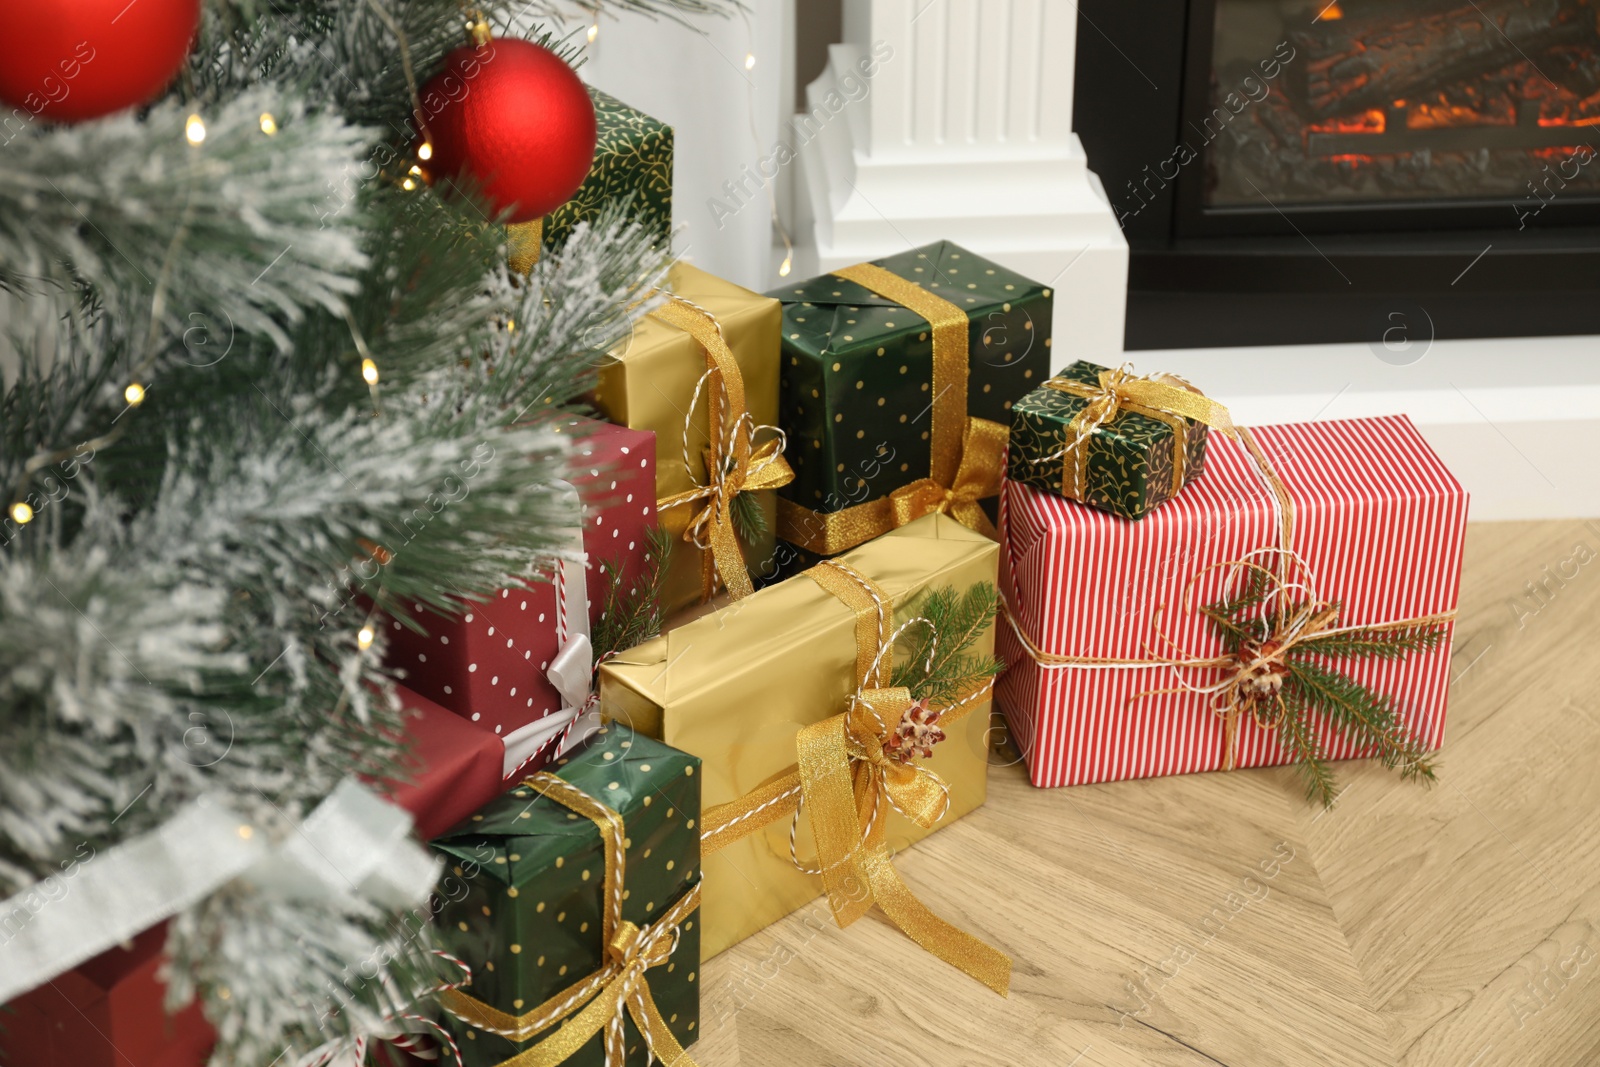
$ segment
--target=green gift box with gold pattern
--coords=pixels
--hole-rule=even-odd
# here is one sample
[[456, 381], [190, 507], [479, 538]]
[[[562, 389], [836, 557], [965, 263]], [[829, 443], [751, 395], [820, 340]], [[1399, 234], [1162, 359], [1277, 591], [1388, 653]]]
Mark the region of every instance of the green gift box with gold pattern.
[[[440, 946], [472, 968], [471, 984], [441, 998], [467, 1067], [494, 1067], [544, 1042], [565, 1046], [560, 1061], [573, 1067], [645, 1067], [651, 1047], [660, 1055], [694, 1041], [699, 1016], [700, 760], [613, 723], [434, 843], [451, 868], [437, 889]], [[613, 1015], [623, 1020], [620, 1029], [608, 1024]]]
[[536, 242], [542, 251], [553, 251], [563, 246], [579, 222], [595, 220], [607, 204], [628, 197], [628, 213], [663, 250], [671, 245], [674, 135], [673, 128], [592, 87], [588, 88], [596, 110], [597, 140], [595, 155], [589, 175], [570, 200], [541, 219], [508, 227], [513, 268], [526, 272], [539, 255], [529, 255], [529, 246]]
[[771, 291], [783, 304], [780, 418], [795, 479], [780, 491], [779, 537], [813, 554], [834, 555], [929, 512], [942, 511], [992, 536], [994, 530], [978, 501], [997, 494], [1013, 404], [1048, 377], [1052, 290], [945, 240]]
[[1126, 368], [1113, 370], [1080, 360], [1021, 399], [1012, 410], [1008, 478], [1129, 519], [1137, 519], [1178, 494], [1184, 486], [1203, 473], [1208, 425], [1233, 433], [1226, 410], [1181, 379], [1167, 375], [1137, 377]]

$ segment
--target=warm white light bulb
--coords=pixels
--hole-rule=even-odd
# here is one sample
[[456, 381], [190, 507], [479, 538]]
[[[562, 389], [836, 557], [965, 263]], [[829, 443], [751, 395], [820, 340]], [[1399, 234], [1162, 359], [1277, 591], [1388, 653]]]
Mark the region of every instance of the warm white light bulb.
[[428, 161], [433, 156], [433, 150], [431, 143], [425, 142], [418, 147], [417, 156], [421, 161]]
[[263, 112], [259, 118], [260, 127], [263, 133], [270, 136], [275, 134], [278, 128], [275, 118], [271, 113]]
[[587, 42], [593, 44], [597, 37], [599, 32], [599, 25], [596, 21], [588, 28], [587, 35]]
[[363, 626], [358, 633], [358, 645], [361, 650], [366, 651], [371, 645], [374, 638], [374, 632], [370, 626]]
[[205, 140], [207, 132], [205, 124], [199, 115], [195, 113], [190, 115], [186, 121], [185, 134], [188, 141], [194, 145], [198, 145]]
[[744, 66], [747, 71], [752, 70], [756, 63], [756, 59], [753, 53], [747, 53], [744, 63]]
[[778, 272], [780, 277], [787, 277], [791, 273], [793, 265], [792, 262], [792, 254], [786, 254], [785, 258], [780, 265]]
[[410, 192], [416, 188], [416, 183], [411, 177], [406, 177], [401, 184], [403, 189]]
[[127, 403], [131, 406], [139, 406], [145, 397], [145, 388], [139, 383], [135, 382], [129, 384], [124, 391], [124, 396]]
[[10, 510], [10, 517], [20, 525], [25, 525], [33, 519], [34, 511], [28, 504], [19, 501], [13, 504]]
[[361, 366], [363, 379], [370, 385], [375, 385], [379, 380], [379, 373], [376, 363], [370, 358], [365, 358], [362, 362]]

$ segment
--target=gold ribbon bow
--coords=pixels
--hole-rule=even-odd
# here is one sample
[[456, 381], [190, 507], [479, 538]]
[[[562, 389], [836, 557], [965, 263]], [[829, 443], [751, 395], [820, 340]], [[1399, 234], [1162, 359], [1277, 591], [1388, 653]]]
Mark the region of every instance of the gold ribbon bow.
[[[892, 674], [892, 601], [868, 578], [839, 561], [827, 561], [805, 574], [856, 613], [857, 689], [846, 711], [802, 729], [797, 736], [797, 769], [735, 801], [710, 809], [703, 818], [702, 852], [706, 855], [801, 809], [802, 798], [813, 832], [823, 885], [836, 922], [844, 928], [876, 905], [904, 932], [925, 949], [1005, 996], [1009, 991], [1010, 958], [937, 916], [912, 893], [893, 866], [887, 843], [887, 804], [927, 829], [937, 823], [947, 807], [947, 786], [937, 775], [908, 758], [890, 757], [884, 746], [913, 702], [908, 689], [881, 684]], [[990, 691], [992, 680], [971, 687], [940, 713], [941, 726], [959, 721]]]
[[932, 404], [930, 433], [930, 477], [899, 488], [887, 496], [832, 512], [817, 512], [782, 498], [779, 502], [779, 528], [784, 539], [818, 554], [831, 556], [937, 510], [986, 535], [997, 539], [996, 530], [976, 501], [999, 493], [1009, 427], [967, 415], [970, 322], [961, 307], [870, 262], [832, 272], [902, 306], [928, 321], [932, 336]]
[[[949, 788], [938, 775], [915, 761], [895, 758], [889, 754], [884, 741], [914, 705], [909, 690], [903, 686], [881, 689], [866, 689], [852, 697], [845, 717], [843, 734], [846, 753], [856, 777], [858, 810], [878, 792], [898, 811], [925, 829], [931, 829], [942, 818], [949, 806]], [[861, 810], [868, 820], [876, 816], [870, 807]]]
[[[1272, 597], [1275, 605], [1267, 637], [1232, 654], [1204, 658], [1191, 655], [1134, 659], [1060, 655], [1046, 651], [1029, 636], [1010, 602], [1002, 601], [1002, 611], [1022, 647], [1035, 662], [1047, 668], [1160, 668], [1224, 672], [1222, 679], [1208, 686], [1187, 685], [1171, 689], [1154, 689], [1133, 695], [1132, 700], [1163, 693], [1186, 692], [1212, 695], [1212, 710], [1223, 719], [1222, 770], [1233, 770], [1237, 766], [1238, 719], [1241, 712], [1249, 712], [1260, 729], [1273, 730], [1282, 722], [1284, 712], [1275, 680], [1286, 673], [1286, 656], [1301, 642], [1345, 632], [1378, 632], [1446, 623], [1456, 616], [1455, 610], [1360, 626], [1337, 627], [1338, 606], [1315, 598], [1289, 609], [1286, 595]], [[1303, 563], [1293, 549], [1295, 514], [1292, 496], [1247, 427], [1230, 427], [1230, 435], [1242, 442], [1276, 501], [1278, 545], [1256, 550], [1242, 559], [1212, 564], [1195, 574], [1186, 584], [1182, 599], [1184, 608], [1192, 608], [1192, 598], [1202, 578], [1213, 570], [1230, 568], [1259, 573], [1281, 593], [1309, 587], [1291, 567]], [[1258, 554], [1274, 560], [1274, 567], [1265, 567], [1249, 558]], [[1166, 643], [1184, 652], [1172, 639], [1160, 633]]]
[[623, 1067], [626, 1057], [623, 1017], [631, 1017], [653, 1056], [671, 1067], [694, 1067], [694, 1063], [672, 1033], [653, 1000], [646, 972], [667, 962], [677, 946], [679, 926], [700, 906], [700, 883], [696, 883], [657, 921], [642, 928], [621, 918], [625, 880], [625, 834], [621, 815], [580, 789], [545, 771], [525, 779], [524, 784], [595, 823], [604, 842], [605, 872], [602, 932], [606, 961], [598, 971], [520, 1016], [510, 1015], [457, 989], [440, 994], [441, 1005], [460, 1021], [515, 1041], [528, 1041], [563, 1019], [563, 1025], [543, 1040], [502, 1063], [499, 1067], [554, 1067], [565, 1062], [598, 1033], [604, 1031], [605, 1067]]
[[1045, 383], [1045, 387], [1089, 401], [1067, 426], [1069, 441], [1063, 449], [1033, 461], [1039, 464], [1063, 460], [1061, 495], [1080, 500], [1087, 490], [1088, 451], [1087, 442], [1096, 430], [1115, 421], [1124, 412], [1138, 413], [1163, 423], [1172, 429], [1172, 495], [1184, 488], [1187, 438], [1185, 418], [1217, 429], [1232, 438], [1237, 436], [1227, 409], [1174, 375], [1134, 376], [1128, 364], [1116, 369], [1101, 369], [1095, 386], [1056, 376]]
[[[718, 323], [710, 313], [681, 298], [668, 296], [670, 301], [652, 313], [654, 318], [690, 333], [706, 352], [707, 378], [721, 386], [708, 394], [708, 447], [704, 455], [708, 479], [705, 485], [658, 500], [658, 511], [685, 505], [699, 505], [684, 529], [683, 539], [702, 550], [702, 601], [715, 595], [718, 576], [734, 600], [750, 595], [754, 591], [732, 517], [733, 499], [743, 492], [775, 489], [793, 481], [794, 474], [783, 454], [784, 440], [781, 433], [756, 447], [754, 439], [758, 429], [747, 409], [742, 375]], [[685, 426], [685, 464], [689, 465], [687, 421], [696, 405], [691, 404]]]
[[1009, 432], [1008, 428], [988, 420], [968, 418], [959, 465], [952, 485], [947, 488], [932, 478], [923, 479], [892, 491], [889, 496], [893, 513], [892, 527], [897, 528], [933, 512], [947, 514], [969, 528], [998, 540], [998, 533], [977, 501], [999, 493]]

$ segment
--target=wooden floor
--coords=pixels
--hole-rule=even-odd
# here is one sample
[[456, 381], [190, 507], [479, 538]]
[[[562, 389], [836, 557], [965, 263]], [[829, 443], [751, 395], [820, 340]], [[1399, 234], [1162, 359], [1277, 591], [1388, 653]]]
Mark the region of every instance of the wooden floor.
[[936, 909], [1014, 956], [1013, 992], [1005, 1001], [916, 948], [876, 914], [843, 931], [832, 926], [820, 901], [704, 966], [702, 1039], [690, 1050], [702, 1067], [789, 1065], [1050, 1065], [1054, 1067], [1324, 1065], [1442, 1067], [1580, 1067], [1600, 1060], [1600, 523], [1481, 524], [1470, 529], [1447, 737], [1437, 785], [1424, 790], [1363, 762], [1337, 766], [1345, 792], [1329, 813], [1307, 805], [1290, 768], [1213, 774], [1047, 791], [1030, 788], [1020, 766], [995, 767], [988, 805], [898, 858], [905, 880]]

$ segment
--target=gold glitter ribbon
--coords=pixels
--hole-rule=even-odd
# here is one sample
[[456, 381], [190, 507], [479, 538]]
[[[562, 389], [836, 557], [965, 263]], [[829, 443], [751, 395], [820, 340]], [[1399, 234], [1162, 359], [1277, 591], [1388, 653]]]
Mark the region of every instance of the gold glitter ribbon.
[[754, 440], [758, 428], [748, 412], [742, 374], [714, 316], [695, 305], [669, 294], [669, 302], [650, 314], [659, 321], [688, 332], [705, 352], [708, 376], [720, 386], [708, 395], [708, 448], [704, 458], [709, 481], [704, 485], [657, 500], [658, 512], [685, 505], [698, 507], [684, 530], [684, 540], [702, 549], [702, 601], [715, 595], [718, 576], [734, 600], [754, 592], [731, 512], [735, 497], [744, 492], [775, 489], [793, 481], [794, 474], [783, 454], [784, 440], [780, 434], [756, 447]]
[[[1222, 771], [1237, 767], [1237, 726], [1240, 713], [1249, 710], [1260, 729], [1275, 730], [1282, 717], [1267, 714], [1246, 689], [1252, 676], [1264, 668], [1283, 661], [1294, 647], [1311, 639], [1358, 632], [1371, 633], [1441, 624], [1456, 618], [1455, 610], [1367, 625], [1336, 627], [1338, 605], [1314, 598], [1291, 609], [1286, 595], [1273, 596], [1274, 612], [1268, 639], [1244, 655], [1120, 658], [1059, 655], [1045, 651], [1028, 635], [1010, 602], [1002, 600], [1002, 612], [1029, 657], [1045, 668], [1126, 669], [1155, 668], [1226, 672], [1224, 679], [1212, 685], [1148, 690], [1134, 695], [1130, 700], [1166, 693], [1190, 692], [1212, 696], [1212, 711], [1223, 719]], [[1192, 597], [1201, 579], [1214, 570], [1237, 567], [1260, 573], [1284, 595], [1292, 588], [1307, 588], [1290, 569], [1299, 558], [1291, 546], [1295, 527], [1294, 507], [1290, 493], [1247, 427], [1233, 428], [1278, 503], [1278, 545], [1251, 553], [1268, 555], [1275, 563], [1270, 569], [1247, 558], [1213, 564], [1200, 570], [1185, 585], [1181, 607], [1192, 611]], [[1184, 651], [1161, 631], [1157, 622], [1158, 633], [1167, 644]]]
[[694, 1067], [694, 1063], [676, 1039], [653, 1000], [646, 972], [667, 962], [677, 945], [679, 927], [700, 905], [700, 885], [697, 881], [659, 920], [642, 928], [621, 918], [625, 878], [625, 828], [620, 814], [575, 786], [545, 771], [526, 778], [523, 784], [596, 824], [604, 845], [605, 876], [602, 933], [606, 961], [598, 971], [522, 1015], [510, 1015], [457, 989], [439, 995], [443, 1008], [464, 1023], [515, 1041], [526, 1041], [564, 1019], [563, 1026], [535, 1045], [502, 1062], [501, 1067], [557, 1067], [604, 1030], [605, 1067], [625, 1067], [624, 1014], [631, 1017], [654, 1057], [671, 1067]]
[[1009, 427], [967, 415], [969, 363], [969, 319], [957, 305], [877, 265], [865, 263], [833, 271], [836, 276], [858, 284], [902, 306], [929, 322], [932, 339], [932, 403], [930, 437], [930, 476], [883, 497], [834, 512], [817, 512], [791, 501], [779, 500], [779, 534], [786, 540], [819, 554], [833, 555], [938, 510], [989, 537], [998, 536], [977, 500], [998, 494]]
[[[948, 807], [948, 789], [936, 774], [912, 760], [890, 759], [883, 747], [913, 703], [908, 689], [885, 684], [892, 675], [892, 602], [874, 581], [840, 561], [827, 561], [805, 574], [856, 614], [856, 689], [845, 712], [801, 729], [797, 736], [797, 769], [735, 801], [708, 810], [703, 817], [702, 853], [709, 854], [801, 809], [802, 798], [813, 831], [824, 888], [836, 922], [843, 928], [864, 915], [875, 903], [914, 942], [1004, 996], [1009, 990], [1011, 959], [937, 916], [913, 894], [893, 867], [886, 839], [887, 805], [926, 829], [935, 825]], [[991, 688], [992, 680], [965, 689], [939, 716], [941, 727], [961, 720]]]
[[1166, 424], [1172, 431], [1172, 495], [1184, 488], [1187, 435], [1185, 419], [1205, 424], [1233, 438], [1237, 435], [1226, 408], [1173, 375], [1134, 376], [1126, 365], [1117, 369], [1102, 369], [1094, 386], [1059, 377], [1046, 381], [1045, 387], [1089, 401], [1068, 424], [1066, 432], [1070, 440], [1064, 448], [1032, 462], [1045, 463], [1063, 460], [1061, 494], [1071, 499], [1082, 499], [1087, 491], [1088, 440], [1101, 427], [1111, 425], [1125, 412], [1140, 414]]
[[509, 224], [506, 228], [508, 243], [508, 267], [514, 273], [528, 275], [541, 256], [544, 225], [544, 218], [540, 217], [526, 222]]

